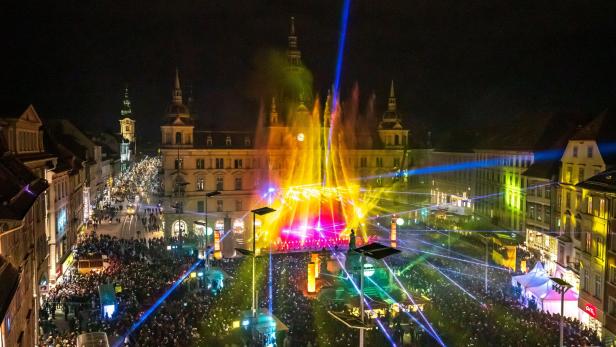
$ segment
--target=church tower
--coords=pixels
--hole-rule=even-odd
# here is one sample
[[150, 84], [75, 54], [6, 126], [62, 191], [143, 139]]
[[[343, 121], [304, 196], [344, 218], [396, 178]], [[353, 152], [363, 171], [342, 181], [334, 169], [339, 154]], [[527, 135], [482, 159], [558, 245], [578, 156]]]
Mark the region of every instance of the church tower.
[[187, 106], [183, 102], [182, 92], [178, 70], [176, 67], [174, 82], [172, 92], [172, 98], [171, 103], [167, 109], [165, 124], [161, 126], [162, 140], [162, 145], [168, 147], [182, 147], [189, 148], [193, 147], [194, 121]]
[[135, 121], [132, 117], [132, 113], [131, 104], [128, 93], [128, 87], [126, 87], [122, 104], [121, 112], [120, 125], [120, 132], [124, 141], [131, 142], [131, 143], [135, 141]]
[[121, 118], [119, 121], [120, 125], [120, 133], [121, 137], [120, 148], [120, 161], [122, 170], [126, 170], [129, 166], [130, 162], [136, 153], [135, 121], [132, 114], [131, 104], [128, 93], [128, 87], [126, 87], [122, 103], [121, 112], [120, 110]]
[[288, 63], [292, 66], [301, 66], [301, 52], [298, 48], [298, 44], [297, 37], [295, 31], [295, 18], [291, 16], [290, 21], [290, 29], [288, 39], [288, 46], [287, 53]]
[[377, 129], [379, 137], [385, 148], [396, 149], [401, 149], [408, 146], [408, 139], [409, 131], [403, 127], [400, 116], [397, 111], [397, 101], [396, 99], [393, 79], [391, 82], [387, 108], [382, 117]]

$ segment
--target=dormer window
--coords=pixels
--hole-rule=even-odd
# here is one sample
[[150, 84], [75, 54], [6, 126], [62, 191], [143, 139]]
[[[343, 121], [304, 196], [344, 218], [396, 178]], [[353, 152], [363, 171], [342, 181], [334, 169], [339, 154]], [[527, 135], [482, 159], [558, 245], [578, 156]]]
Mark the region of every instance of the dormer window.
[[244, 139], [244, 145], [246, 146], [250, 146], [251, 144], [251, 142], [250, 137], [246, 136]]
[[210, 147], [213, 145], [213, 140], [211, 135], [208, 135], [206, 139], [206, 144], [209, 148]]
[[231, 146], [232, 142], [231, 141], [231, 137], [229, 136], [227, 136], [225, 140], [226, 147], [227, 146]]

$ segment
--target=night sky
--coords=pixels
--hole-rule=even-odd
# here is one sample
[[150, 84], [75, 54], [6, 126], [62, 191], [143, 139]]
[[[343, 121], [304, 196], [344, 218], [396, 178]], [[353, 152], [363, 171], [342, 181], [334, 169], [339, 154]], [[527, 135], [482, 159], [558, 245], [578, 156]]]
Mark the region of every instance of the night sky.
[[[313, 71], [316, 91], [323, 94], [333, 79], [342, 0], [210, 1], [58, 1], [48, 3], [19, 1], [0, 5], [3, 42], [0, 102], [11, 111], [14, 104], [33, 103], [41, 116], [67, 118], [86, 128], [116, 130], [124, 85], [128, 84], [140, 135], [157, 140], [165, 108], [169, 101], [174, 68], [178, 65], [185, 86], [191, 84], [201, 124], [219, 128], [236, 129], [256, 119], [259, 107], [259, 87], [253, 82], [260, 52], [286, 48], [289, 16], [294, 15], [303, 61]], [[570, 111], [600, 112], [616, 97], [616, 1], [524, 1], [352, 0], [341, 95], [347, 96], [353, 84], [358, 83], [362, 101], [375, 91], [379, 113], [385, 108], [389, 80], [396, 79], [398, 103], [412, 132], [422, 133], [429, 129], [437, 136], [457, 127], [476, 128], [487, 120], [497, 122], [519, 112]]]

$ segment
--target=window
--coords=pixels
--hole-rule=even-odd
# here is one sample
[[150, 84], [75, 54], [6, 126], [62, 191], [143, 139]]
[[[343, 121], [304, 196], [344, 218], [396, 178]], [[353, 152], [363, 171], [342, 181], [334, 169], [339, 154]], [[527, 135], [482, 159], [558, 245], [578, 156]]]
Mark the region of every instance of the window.
[[566, 192], [565, 197], [566, 200], [565, 203], [566, 208], [569, 209], [571, 208], [571, 192]]
[[602, 280], [600, 275], [599, 274], [595, 274], [594, 279], [594, 285], [595, 283], [594, 290], [594, 296], [597, 298], [601, 298], [602, 286]]
[[172, 134], [168, 132], [166, 132], [165, 135], [165, 144], [171, 144], [172, 142]]
[[231, 138], [230, 136], [227, 136], [225, 140], [225, 145], [227, 146], [231, 146], [232, 143]]
[[360, 159], [360, 167], [362, 168], [366, 168], [368, 166], [367, 163], [367, 158], [363, 157], [361, 158]]
[[377, 157], [376, 160], [376, 166], [379, 167], [383, 167], [383, 158], [379, 157]]
[[236, 211], [242, 211], [243, 209], [243, 207], [242, 200], [237, 200], [235, 201]]
[[377, 176], [376, 183], [378, 186], [382, 186], [383, 182], [383, 180], [381, 176], [379, 176], [378, 178]]
[[206, 139], [206, 144], [209, 148], [210, 147], [213, 145], [213, 140], [211, 135], [208, 135]]
[[568, 166], [566, 170], [565, 178], [565, 182], [567, 183], [571, 183], [572, 181], [573, 170], [572, 166]]
[[608, 299], [608, 314], [611, 316], [616, 317], [616, 298], [610, 296]]
[[182, 144], [182, 136], [181, 132], [176, 132], [175, 137], [175, 144]]
[[216, 158], [215, 166], [216, 164], [216, 169], [223, 169], [224, 167], [224, 159], [222, 158]]
[[224, 190], [224, 180], [223, 176], [217, 176], [216, 179], [216, 189], [217, 191], [221, 191]]
[[578, 181], [580, 181], [580, 182], [584, 180], [584, 176], [585, 168], [582, 166], [581, 165], [578, 169]]
[[587, 154], [588, 158], [592, 158], [593, 156], [593, 146], [588, 146], [587, 149]]
[[592, 237], [590, 232], [585, 232], [585, 251], [588, 253], [590, 253], [592, 245]]
[[[588, 292], [589, 288], [589, 277], [588, 270], [585, 268], [581, 266], [580, 265], [582, 274], [581, 279], [581, 284], [580, 282], [581, 289]], [[580, 264], [581, 265], [582, 265], [581, 261]]]
[[576, 222], [574, 235], [575, 239], [579, 240], [581, 239], [582, 231], [581, 224], [581, 219], [577, 219], [576, 217]]
[[204, 178], [200, 177], [198, 178], [197, 179], [196, 186], [196, 190], [199, 191], [203, 191], [205, 187], [204, 186]]
[[398, 146], [400, 143], [400, 139], [399, 135], [396, 134], [394, 137], [394, 145]]
[[223, 200], [217, 200], [217, 212], [223, 212]]
[[604, 241], [602, 237], [598, 236], [595, 239], [594, 252], [593, 252], [596, 257], [600, 259], [604, 259], [605, 254], [604, 247]]
[[588, 214], [592, 214], [592, 204], [593, 206], [592, 196], [588, 196], [587, 199], [587, 212]]
[[614, 283], [616, 283], [616, 265], [610, 265], [609, 268], [608, 278], [609, 282]]
[[251, 145], [251, 141], [250, 137], [246, 136], [244, 139], [244, 144], [245, 146], [249, 146]]
[[197, 212], [201, 213], [205, 212], [204, 203], [204, 201], [197, 201]]
[[576, 146], [574, 146], [572, 152], [572, 156], [575, 158], [579, 157], [578, 156], [578, 147]]
[[184, 166], [182, 164], [183, 160], [180, 158], [181, 159], [176, 159], [174, 165], [175, 169], [180, 169]]
[[242, 169], [243, 163], [242, 159], [235, 159], [234, 162], [234, 168], [237, 169]]
[[606, 202], [604, 198], [601, 198], [599, 201], [599, 215], [600, 217], [604, 217], [605, 215], [605, 210], [606, 212], [605, 206]]
[[235, 185], [234, 183], [235, 190], [242, 190], [242, 177], [236, 177], [235, 180]]
[[196, 168], [199, 169], [204, 169], [205, 167], [205, 163], [204, 159], [196, 159]]
[[400, 158], [394, 158], [393, 162], [393, 166], [396, 168], [400, 168]]

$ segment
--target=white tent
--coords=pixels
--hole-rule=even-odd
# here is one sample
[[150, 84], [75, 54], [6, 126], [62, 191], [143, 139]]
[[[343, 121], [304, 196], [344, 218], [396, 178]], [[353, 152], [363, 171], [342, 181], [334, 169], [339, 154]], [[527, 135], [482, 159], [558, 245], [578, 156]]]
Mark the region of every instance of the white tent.
[[[519, 284], [522, 288], [522, 293], [527, 299], [533, 298], [538, 302], [538, 307], [544, 311], [554, 313], [560, 313], [561, 299], [561, 295], [552, 288], [553, 283], [539, 261], [532, 270], [526, 274], [512, 277], [513, 286]], [[564, 303], [564, 315], [573, 318], [577, 318], [578, 312], [577, 301], [578, 303], [578, 293], [572, 290], [565, 292]]]

